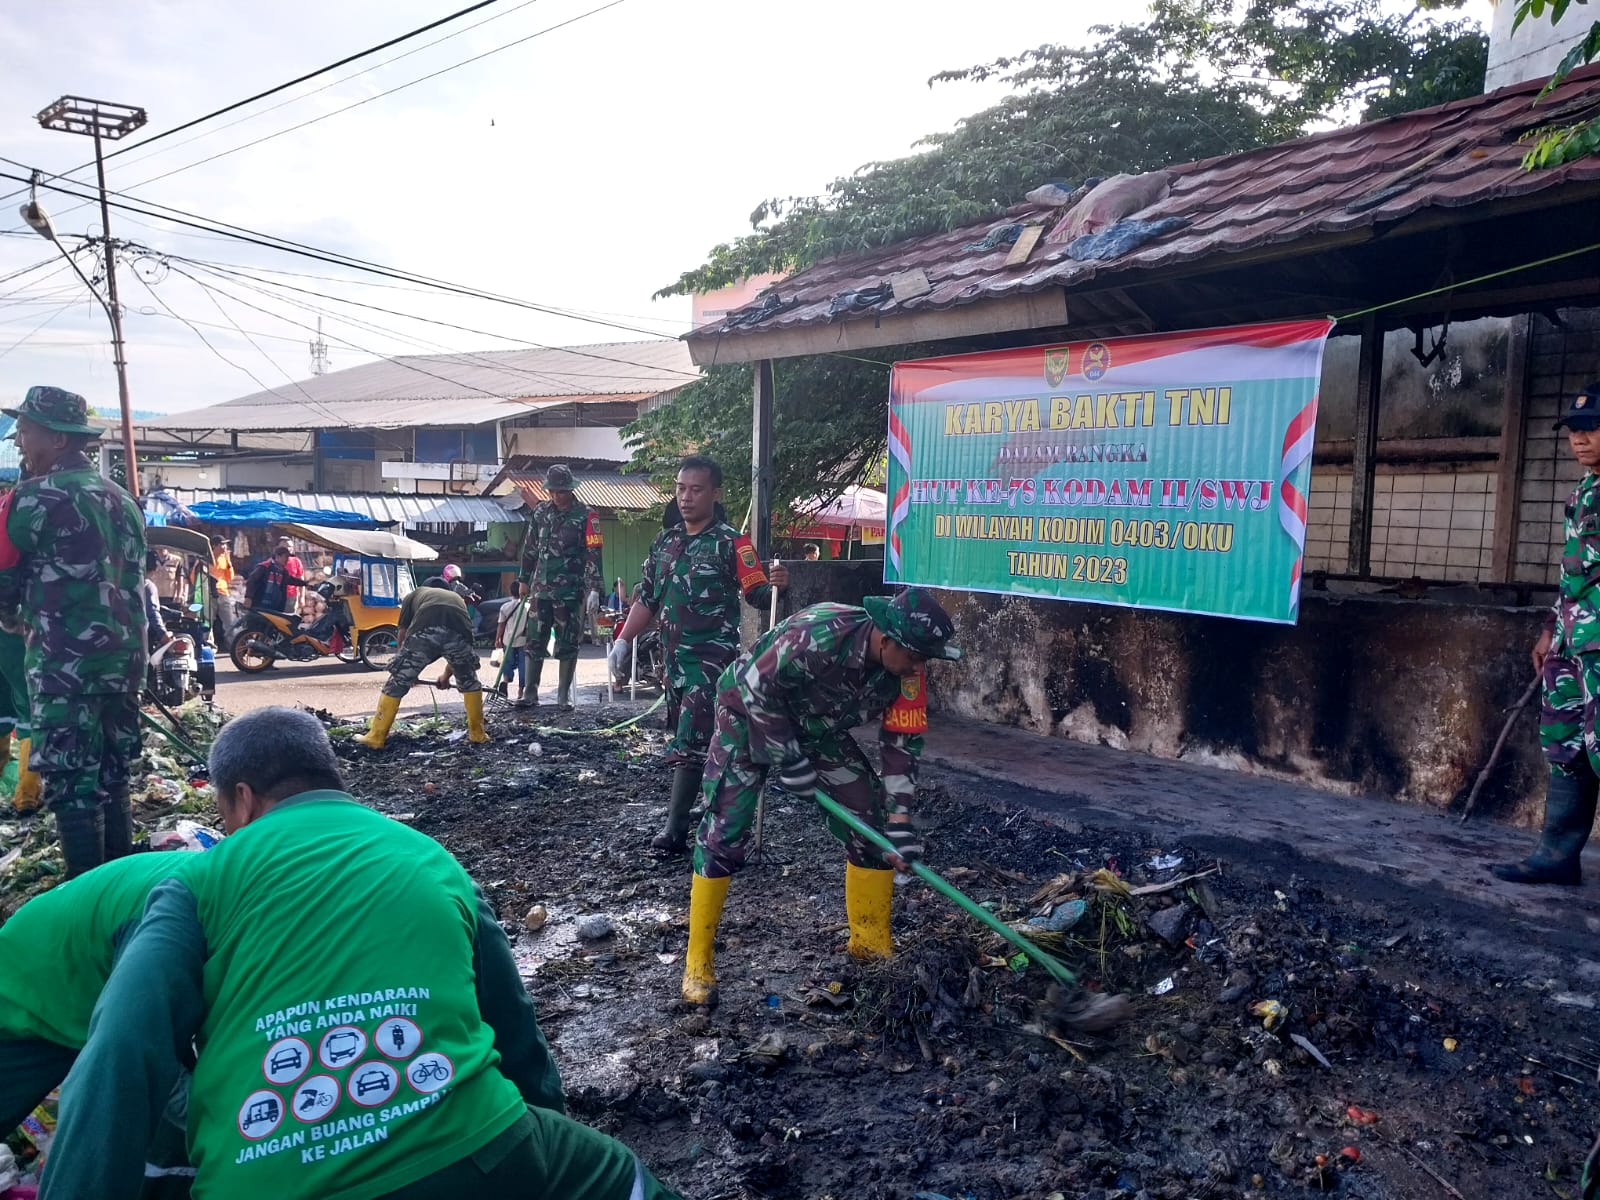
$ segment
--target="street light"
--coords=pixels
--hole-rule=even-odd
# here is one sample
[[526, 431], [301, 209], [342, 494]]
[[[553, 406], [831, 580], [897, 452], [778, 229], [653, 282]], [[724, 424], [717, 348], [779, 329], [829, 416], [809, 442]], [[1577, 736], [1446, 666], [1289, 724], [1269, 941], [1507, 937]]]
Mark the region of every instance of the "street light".
[[116, 245], [111, 237], [102, 148], [103, 140], [117, 141], [142, 127], [148, 120], [144, 109], [69, 95], [63, 96], [36, 115], [42, 128], [93, 136], [103, 234], [107, 297], [102, 298], [57, 238], [48, 216], [33, 198], [22, 207], [22, 217], [31, 228], [55, 244], [106, 311], [111, 325], [114, 363], [117, 372], [127, 491], [135, 498], [140, 494], [123, 337], [116, 283]]

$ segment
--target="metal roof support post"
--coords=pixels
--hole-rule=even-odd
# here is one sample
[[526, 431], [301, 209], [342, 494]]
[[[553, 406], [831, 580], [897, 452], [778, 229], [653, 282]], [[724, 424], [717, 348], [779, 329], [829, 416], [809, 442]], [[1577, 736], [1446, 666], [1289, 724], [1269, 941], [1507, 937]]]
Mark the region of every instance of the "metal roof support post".
[[1515, 320], [1507, 333], [1510, 340], [1497, 481], [1494, 503], [1495, 530], [1491, 579], [1498, 582], [1514, 582], [1515, 574], [1519, 503], [1524, 472], [1524, 452], [1527, 434], [1529, 391], [1529, 348], [1533, 335], [1533, 317], [1530, 313]]
[[768, 358], [755, 363], [754, 378], [752, 438], [752, 518], [750, 535], [758, 555], [764, 563], [769, 560], [772, 550], [773, 471], [772, 466], [774, 398], [775, 382], [773, 361]]
[[1372, 523], [1384, 342], [1384, 334], [1374, 313], [1362, 321], [1354, 421], [1354, 434], [1347, 569], [1350, 573], [1365, 576], [1371, 573]]

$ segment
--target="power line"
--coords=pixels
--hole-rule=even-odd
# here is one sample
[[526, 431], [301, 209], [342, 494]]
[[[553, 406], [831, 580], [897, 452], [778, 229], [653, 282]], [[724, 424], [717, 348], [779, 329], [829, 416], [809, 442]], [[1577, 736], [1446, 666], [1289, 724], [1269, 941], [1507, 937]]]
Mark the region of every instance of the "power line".
[[4, 357], [25, 343], [68, 310], [74, 307], [80, 301], [73, 301], [59, 308], [19, 338], [0, 351], [0, 359]]
[[[361, 353], [386, 360], [395, 365], [438, 380], [457, 388], [465, 388], [490, 398], [514, 402], [519, 398], [502, 395], [422, 368], [393, 356], [385, 355], [335, 335], [328, 335]], [[187, 278], [207, 292], [225, 297], [231, 301], [278, 320], [315, 332], [315, 327], [269, 311], [222, 288], [204, 281], [178, 267], [173, 267], [174, 272]]]
[[625, 0], [608, 0], [608, 2], [550, 26], [389, 89], [358, 100], [339, 108], [213, 154], [127, 186], [116, 194], [123, 194], [288, 134], [410, 88], [598, 14], [625, 2]]
[[210, 352], [227, 365], [245, 374], [255, 382], [262, 391], [274, 391], [245, 366], [230, 359], [219, 350], [194, 324], [171, 309], [149, 282], [140, 276], [140, 282], [146, 291], [169, 316], [188, 327]]
[[[486, 291], [384, 266], [335, 252], [326, 251], [287, 239], [204, 217], [155, 202], [141, 201], [167, 211], [157, 212], [131, 205], [124, 200], [108, 202], [111, 207], [211, 233], [225, 232], [238, 241], [408, 283], [424, 283], [438, 290], [496, 302], [588, 323], [658, 336], [655, 332], [630, 325], [583, 316], [571, 311]], [[652, 371], [667, 371], [692, 380], [700, 377], [698, 372], [656, 366], [587, 352], [577, 348], [563, 348], [540, 343], [530, 343], [542, 348], [557, 349], [612, 364], [621, 363]], [[76, 199], [96, 199], [53, 183], [49, 189]], [[0, 177], [27, 182], [27, 178], [0, 171]], [[1, 161], [27, 169], [27, 165], [0, 156]]]
[[[103, 156], [104, 161], [166, 138], [303, 83], [365, 57], [404, 42], [492, 4], [499, 0], [478, 0], [478, 2], [415, 29], [283, 83], [131, 144], [125, 145]], [[49, 178], [62, 179], [94, 164], [94, 159]], [[0, 202], [21, 194], [20, 190], [0, 198]]]
[[[218, 274], [242, 280], [248, 279], [260, 284], [331, 302], [349, 305], [405, 319], [537, 348], [548, 349], [540, 344], [516, 337], [413, 314], [343, 297], [333, 296], [288, 284], [263, 279], [235, 269], [229, 269], [172, 254], [171, 259], [207, 269]], [[555, 376], [580, 379], [591, 378], [616, 378], [616, 376], [590, 372], [552, 370], [547, 372], [534, 372], [505, 364], [500, 364], [474, 353], [451, 350], [446, 346], [445, 352], [458, 355], [470, 355], [485, 365], [492, 365], [498, 369], [514, 371], [542, 379], [548, 383], [559, 383]]]

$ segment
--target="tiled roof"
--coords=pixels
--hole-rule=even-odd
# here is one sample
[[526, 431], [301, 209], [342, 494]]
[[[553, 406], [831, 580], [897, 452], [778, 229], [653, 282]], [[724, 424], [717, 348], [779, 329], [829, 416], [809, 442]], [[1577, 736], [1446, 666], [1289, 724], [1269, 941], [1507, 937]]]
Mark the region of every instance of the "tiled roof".
[[[686, 336], [694, 343], [733, 342], [743, 335], [933, 311], [1055, 288], [1071, 289], [1116, 275], [1118, 285], [1135, 281], [1125, 277], [1216, 257], [1219, 268], [1244, 255], [1300, 254], [1319, 244], [1372, 236], [1371, 232], [1429, 209], [1459, 209], [1600, 180], [1600, 156], [1537, 172], [1522, 169], [1520, 136], [1532, 128], [1590, 113], [1600, 104], [1600, 65], [1577, 72], [1535, 107], [1542, 79], [1516, 84], [1489, 94], [1366, 124], [1355, 125], [1252, 151], [1170, 167], [1171, 193], [1137, 214], [1140, 218], [1185, 217], [1190, 225], [1102, 262], [1068, 259], [1066, 245], [1042, 241], [1025, 262], [1006, 267], [1009, 244], [987, 251], [965, 250], [998, 224], [1055, 218], [1065, 210], [1025, 203], [978, 224], [811, 266], [770, 289], [783, 304], [767, 318], [739, 323], [762, 306], [760, 300]], [[903, 302], [893, 300], [840, 317], [829, 317], [832, 299], [845, 291], [871, 287], [914, 268], [924, 271], [932, 290]]]

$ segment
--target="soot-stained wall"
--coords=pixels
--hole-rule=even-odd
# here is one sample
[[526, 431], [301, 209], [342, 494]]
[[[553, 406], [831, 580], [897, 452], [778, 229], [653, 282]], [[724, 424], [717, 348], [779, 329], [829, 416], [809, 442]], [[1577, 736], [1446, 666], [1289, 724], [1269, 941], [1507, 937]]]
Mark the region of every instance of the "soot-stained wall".
[[[1337, 791], [1376, 792], [1435, 807], [1460, 806], [1530, 675], [1529, 651], [1537, 635], [1542, 611], [1395, 598], [1306, 596], [1298, 626], [1283, 626], [1071, 603], [941, 591], [936, 593], [954, 617], [965, 656], [959, 664], [935, 663], [929, 677], [935, 711], [1025, 728], [1036, 733], [1284, 777]], [[1537, 702], [1524, 708], [1474, 811], [1536, 824], [1542, 807], [1544, 768], [1537, 745]], [[792, 582], [784, 613], [825, 599], [858, 604], [862, 596], [883, 591], [880, 564], [790, 563]]]

